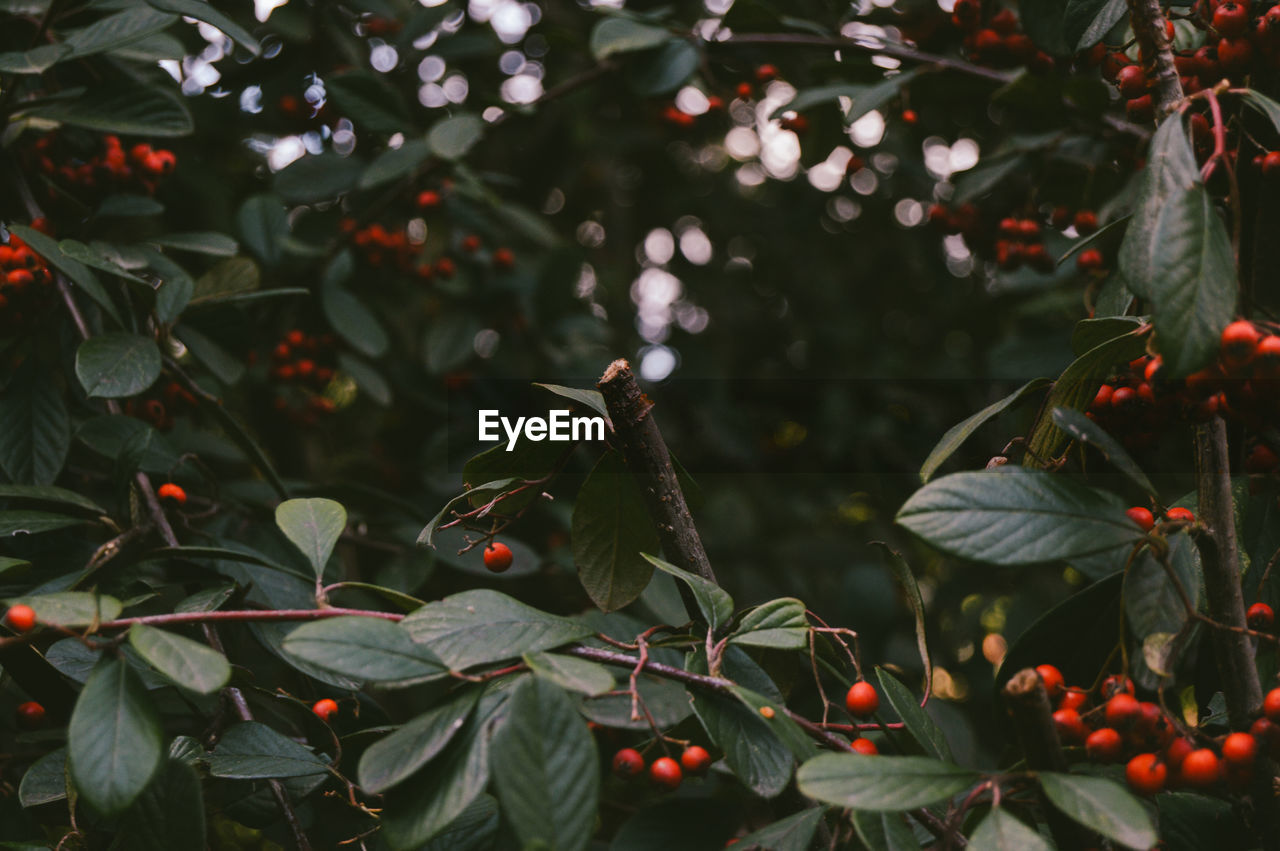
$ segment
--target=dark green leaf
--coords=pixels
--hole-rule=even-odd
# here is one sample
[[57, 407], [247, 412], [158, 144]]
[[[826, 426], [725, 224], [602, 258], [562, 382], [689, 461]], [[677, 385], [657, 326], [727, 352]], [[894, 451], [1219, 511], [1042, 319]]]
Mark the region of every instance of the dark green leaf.
[[81, 627], [118, 618], [123, 609], [121, 602], [113, 597], [88, 592], [66, 591], [7, 599], [6, 605], [24, 604], [34, 609], [39, 623], [68, 627]]
[[67, 782], [66, 773], [67, 751], [66, 747], [59, 747], [36, 760], [27, 770], [23, 776], [19, 786], [18, 796], [21, 807], [28, 808], [66, 799], [67, 795]]
[[25, 74], [41, 74], [70, 54], [70, 47], [64, 44], [51, 44], [40, 46], [24, 52], [10, 52], [0, 53], [0, 73]]
[[608, 420], [609, 415], [602, 395], [599, 391], [575, 388], [552, 384], [534, 382], [534, 386], [540, 387], [555, 394], [571, 400], [593, 411]]
[[474, 357], [474, 337], [482, 328], [477, 318], [470, 311], [450, 310], [437, 315], [427, 329], [423, 340], [424, 362], [427, 369], [434, 374], [443, 374], [459, 367]]
[[745, 851], [753, 849], [767, 849], [767, 851], [809, 851], [816, 833], [825, 811], [825, 807], [818, 806], [808, 808], [757, 830], [741, 838], [737, 844]]
[[731, 640], [734, 644], [783, 649], [804, 649], [808, 643], [809, 627], [804, 602], [795, 598], [779, 598], [763, 604], [747, 612], [733, 633]]
[[484, 790], [489, 778], [489, 739], [477, 716], [469, 723], [469, 729], [448, 745], [432, 771], [419, 774], [410, 784], [402, 784], [387, 797], [382, 819], [383, 829], [390, 844], [396, 849], [415, 849], [444, 831], [471, 806]]
[[922, 73], [922, 69], [914, 69], [903, 72], [896, 73], [873, 85], [860, 87], [860, 91], [853, 95], [851, 104], [845, 113], [845, 123], [851, 124], [872, 111], [879, 109], [901, 94], [903, 90]]
[[355, 187], [364, 169], [363, 163], [353, 157], [344, 157], [331, 151], [316, 155], [306, 155], [296, 160], [276, 174], [273, 184], [274, 192], [287, 202], [301, 204], [330, 200], [342, 195]]
[[431, 152], [442, 159], [453, 161], [460, 159], [479, 141], [484, 131], [484, 121], [478, 116], [464, 113], [443, 119], [432, 126], [426, 137], [426, 143]]
[[430, 145], [424, 138], [406, 141], [400, 148], [390, 148], [379, 154], [365, 170], [359, 181], [359, 189], [369, 189], [399, 179], [413, 172], [431, 155], [432, 150]]
[[1118, 442], [1093, 421], [1075, 409], [1058, 407], [1052, 410], [1052, 421], [1073, 439], [1093, 447], [1109, 462], [1146, 493], [1153, 496], [1157, 493], [1155, 488], [1146, 475]]
[[288, 237], [290, 229], [285, 208], [277, 196], [264, 194], [250, 197], [241, 206], [237, 214], [237, 224], [241, 240], [258, 259], [268, 266], [275, 266], [283, 256], [282, 242]]
[[187, 347], [193, 357], [198, 361], [225, 385], [233, 385], [239, 382], [244, 375], [246, 370], [244, 362], [230, 353], [217, 343], [189, 325], [183, 324], [174, 329], [174, 336]]
[[308, 748], [277, 732], [265, 724], [253, 720], [236, 724], [227, 729], [213, 751], [204, 758], [211, 775], [220, 778], [250, 780], [255, 779], [299, 777], [325, 773], [328, 764]]
[[902, 720], [908, 731], [928, 756], [949, 762], [953, 759], [950, 747], [945, 736], [939, 727], [920, 705], [917, 698], [891, 674], [878, 666], [876, 672], [878, 683], [889, 704]]
[[964, 558], [1005, 566], [1025, 565], [1119, 551], [1140, 541], [1143, 533], [1124, 513], [1124, 505], [1113, 495], [1087, 487], [1068, 477], [1032, 469], [1006, 466], [985, 471], [953, 474], [923, 487], [906, 502], [896, 518], [901, 525], [942, 551]]
[[851, 815], [856, 832], [869, 851], [918, 851], [921, 846], [902, 814], [894, 812], [852, 811]]
[[345, 508], [337, 501], [321, 498], [287, 500], [276, 507], [275, 515], [276, 525], [309, 561], [317, 577], [321, 576], [337, 541], [346, 527], [347, 515]]
[[1084, 51], [1094, 46], [1126, 15], [1127, 7], [1123, 0], [1068, 0], [1063, 16], [1063, 42], [1077, 51]]
[[137, 676], [125, 662], [119, 659], [104, 659], [93, 671], [75, 705], [68, 728], [68, 744], [70, 773], [80, 797], [98, 811], [108, 815], [122, 812], [137, 798], [161, 766], [163, 755], [162, 729], [153, 705]]
[[613, 675], [602, 665], [584, 659], [553, 653], [538, 652], [523, 654], [522, 660], [536, 676], [542, 677], [565, 689], [578, 692], [589, 697], [599, 696], [611, 690], [615, 683]]
[[914, 616], [917, 647], [925, 674], [925, 682], [932, 684], [932, 661], [928, 649], [924, 605], [917, 581], [905, 559], [897, 552], [880, 542], [871, 542], [884, 552], [897, 579], [902, 586]]
[[[1152, 633], [1178, 633], [1186, 623], [1187, 614], [1177, 587], [1148, 547], [1138, 554], [1125, 574], [1124, 585], [1125, 617], [1130, 632], [1139, 640]], [[1203, 579], [1198, 551], [1188, 534], [1177, 534], [1169, 537], [1167, 560], [1173, 574], [1181, 585], [1194, 609], [1198, 607]]]
[[198, 306], [204, 303], [225, 303], [254, 292], [260, 286], [260, 272], [257, 264], [247, 257], [235, 257], [220, 262], [200, 277], [196, 282], [191, 302], [192, 306]]
[[373, 744], [362, 754], [358, 768], [359, 783], [362, 789], [373, 794], [381, 794], [410, 777], [439, 754], [463, 727], [470, 716], [481, 693], [479, 688], [469, 688], [461, 691], [451, 700], [429, 710]]
[[46, 235], [29, 227], [20, 225], [10, 225], [9, 229], [23, 239], [31, 249], [41, 256], [69, 278], [73, 284], [95, 301], [104, 312], [119, 324], [123, 324], [119, 313], [110, 296], [90, 269], [83, 264], [65, 255], [59, 247], [58, 242]]
[[494, 753], [500, 757], [490, 766], [503, 814], [525, 846], [541, 844], [566, 851], [585, 851], [594, 833], [599, 786], [598, 759], [594, 740], [570, 697], [558, 686], [538, 676], [522, 678], [509, 699], [508, 719], [494, 738]]
[[447, 671], [427, 647], [413, 641], [404, 629], [389, 620], [371, 617], [340, 617], [320, 620], [296, 628], [284, 639], [283, 648], [288, 655], [354, 680], [397, 685], [407, 685], [444, 675]]
[[621, 17], [606, 17], [595, 26], [590, 34], [589, 45], [592, 54], [598, 61], [615, 54], [649, 49], [657, 47], [665, 42], [671, 37], [671, 33], [666, 29]]
[[25, 115], [100, 132], [155, 137], [176, 137], [188, 135], [194, 130], [193, 120], [185, 104], [164, 90], [134, 85], [122, 90], [90, 92], [75, 100], [50, 102], [29, 110]]
[[642, 96], [656, 96], [675, 91], [695, 73], [701, 60], [701, 54], [698, 48], [683, 38], [672, 38], [653, 54], [637, 60], [637, 64], [633, 65], [628, 76], [633, 89]]
[[251, 34], [229, 17], [213, 7], [210, 3], [197, 0], [146, 0], [150, 5], [156, 8], [198, 20], [213, 26], [255, 56], [259, 54], [258, 42]]
[[659, 547], [657, 533], [650, 521], [638, 486], [616, 452], [608, 451], [600, 458], [578, 493], [572, 516], [571, 544], [581, 583], [594, 603], [606, 611], [614, 611], [634, 602], [644, 590], [652, 576], [653, 566], [642, 556], [646, 552], [656, 552]]
[[1239, 92], [1239, 97], [1244, 104], [1254, 109], [1268, 119], [1276, 130], [1280, 132], [1280, 103], [1253, 89], [1246, 89]]
[[162, 361], [159, 349], [153, 339], [139, 335], [116, 333], [86, 339], [77, 349], [75, 367], [78, 379], [89, 396], [100, 398], [122, 398], [139, 394], [152, 385], [159, 376], [162, 368]]
[[403, 622], [413, 640], [427, 645], [453, 670], [514, 658], [526, 653], [552, 649], [586, 637], [593, 632], [588, 625], [540, 611], [496, 591], [478, 589], [459, 593], [427, 605], [409, 615]]
[[385, 354], [389, 345], [389, 337], [374, 313], [346, 289], [336, 285], [324, 285], [321, 290], [321, 304], [326, 317], [335, 331], [355, 349], [370, 357], [376, 358]]
[[175, 15], [167, 14], [145, 6], [137, 6], [102, 18], [83, 28], [67, 32], [64, 43], [73, 50], [69, 58], [78, 58], [121, 47], [133, 41], [163, 30], [175, 23], [178, 19]]
[[202, 694], [214, 694], [229, 681], [232, 672], [225, 656], [205, 645], [179, 635], [140, 624], [134, 624], [129, 631], [129, 642], [142, 658], [164, 675], [183, 687]]
[[157, 246], [199, 254], [223, 257], [232, 257], [238, 252], [239, 245], [232, 237], [216, 232], [189, 232], [168, 234], [161, 236], [148, 238], [148, 242]]
[[996, 807], [979, 824], [970, 837], [968, 847], [974, 851], [1051, 851], [1052, 846], [1035, 830], [1002, 809]]
[[1072, 819], [1123, 846], [1141, 851], [1154, 845], [1159, 838], [1146, 811], [1140, 802], [1121, 785], [1104, 778], [1041, 772], [1039, 778], [1046, 797], [1053, 806]]
[[141, 851], [169, 851], [180, 848], [202, 848], [206, 842], [204, 805], [200, 779], [193, 768], [185, 762], [173, 758], [166, 760], [159, 774], [123, 817], [119, 839], [124, 847]]
[[642, 556], [655, 567], [685, 583], [692, 591], [701, 613], [713, 634], [732, 619], [734, 604], [730, 595], [714, 583], [646, 553]]
[[357, 356], [341, 351], [338, 355], [338, 367], [340, 371], [350, 376], [355, 382], [359, 390], [380, 406], [389, 406], [393, 399], [393, 392], [385, 377], [373, 366]]
[[1047, 386], [1051, 382], [1044, 378], [1037, 378], [1025, 384], [1011, 394], [967, 418], [947, 431], [935, 446], [920, 469], [921, 481], [927, 483], [936, 471], [979, 427], [1000, 414], [1026, 396]]
[[890, 812], [908, 810], [942, 801], [966, 789], [982, 777], [979, 773], [931, 758], [912, 756], [869, 756], [847, 753], [825, 753], [802, 764], [797, 775], [798, 786], [805, 795], [827, 803], [859, 810]]
[[397, 92], [381, 76], [365, 71], [351, 71], [327, 77], [325, 82], [327, 95], [341, 111], [360, 128], [369, 132], [387, 135], [406, 132], [411, 126], [406, 107]]
[[19, 368], [0, 396], [0, 468], [14, 482], [48, 485], [57, 479], [64, 465], [70, 442], [70, 419], [60, 389], [50, 377], [39, 369], [34, 359], [30, 359]]

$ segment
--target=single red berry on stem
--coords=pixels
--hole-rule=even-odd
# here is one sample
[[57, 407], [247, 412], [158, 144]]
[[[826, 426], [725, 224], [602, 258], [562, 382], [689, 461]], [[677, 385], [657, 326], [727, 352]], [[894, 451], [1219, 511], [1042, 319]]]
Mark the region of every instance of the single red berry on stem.
[[1170, 742], [1165, 751], [1165, 761], [1168, 766], [1174, 769], [1178, 768], [1189, 754], [1195, 750], [1194, 744], [1188, 739], [1183, 737], [1179, 737]]
[[1071, 709], [1061, 709], [1051, 714], [1060, 739], [1066, 744], [1078, 744], [1084, 741], [1088, 732], [1078, 711]]
[[616, 752], [612, 760], [612, 771], [616, 776], [626, 779], [634, 778], [642, 774], [646, 765], [642, 756], [637, 750], [630, 748], [624, 748]]
[[1126, 510], [1126, 515], [1136, 524], [1145, 531], [1149, 531], [1153, 528], [1155, 523], [1154, 516], [1150, 510], [1144, 507], [1136, 506]]
[[36, 623], [36, 612], [30, 607], [23, 604], [18, 604], [10, 607], [6, 615], [6, 620], [13, 629], [18, 632], [26, 632], [32, 629]]
[[1262, 337], [1257, 328], [1248, 320], [1236, 320], [1223, 329], [1220, 340], [1220, 351], [1223, 362], [1230, 368], [1237, 368], [1246, 364], [1253, 358], [1255, 350]]
[[771, 64], [763, 64], [757, 67], [755, 74], [758, 81], [765, 82], [775, 79], [779, 73], [777, 67]]
[[1087, 235], [1095, 232], [1098, 228], [1098, 220], [1095, 212], [1088, 210], [1083, 210], [1076, 213], [1074, 220], [1074, 225], [1077, 232], [1082, 235]]
[[1250, 606], [1247, 612], [1247, 621], [1250, 628], [1257, 631], [1269, 631], [1273, 625], [1275, 618], [1273, 609], [1268, 604], [1259, 602]]
[[650, 779], [657, 785], [669, 790], [674, 790], [680, 786], [683, 776], [680, 766], [675, 760], [669, 757], [661, 757], [653, 762], [649, 770]]
[[424, 190], [417, 195], [416, 202], [417, 207], [421, 210], [430, 209], [439, 205], [441, 200], [439, 193], [433, 190]]
[[1254, 736], [1248, 733], [1237, 732], [1229, 734], [1223, 742], [1222, 751], [1223, 760], [1230, 766], [1238, 767], [1252, 765], [1256, 758], [1258, 749], [1258, 743]]
[[27, 729], [33, 729], [42, 726], [46, 713], [45, 708], [39, 703], [35, 701], [28, 701], [19, 705], [16, 709], [16, 718], [19, 725]]
[[[1274, 723], [1280, 723], [1280, 688], [1276, 688], [1268, 692], [1264, 699], [1263, 710], [1266, 717]], [[13, 609], [9, 610], [12, 616]]]
[[313, 713], [322, 720], [327, 722], [339, 709], [337, 702], [330, 698], [323, 698], [314, 703], [312, 709]]
[[1083, 251], [1077, 256], [1077, 267], [1082, 270], [1087, 271], [1094, 271], [1101, 270], [1105, 264], [1105, 259], [1101, 251], [1097, 249], [1091, 248]]
[[1059, 669], [1051, 664], [1038, 665], [1035, 669], [1041, 680], [1050, 699], [1055, 700], [1059, 698], [1065, 690], [1065, 679]]
[[1179, 778], [1186, 784], [1193, 787], [1202, 788], [1214, 785], [1221, 778], [1221, 766], [1217, 756], [1211, 749], [1203, 748], [1192, 751], [1183, 761], [1179, 770]]
[[1212, 26], [1222, 36], [1233, 37], [1243, 35], [1249, 25], [1249, 13], [1246, 7], [1231, 0], [1227, 0], [1214, 10], [1212, 18]]
[[1087, 694], [1082, 690], [1069, 689], [1063, 695], [1058, 705], [1057, 709], [1073, 709], [1079, 711], [1087, 702]]
[[851, 686], [846, 696], [846, 708], [853, 715], [860, 717], [869, 717], [877, 711], [879, 706], [879, 698], [873, 686], [865, 681], [859, 681]]
[[710, 754], [703, 747], [696, 745], [691, 745], [682, 752], [680, 759], [680, 763], [684, 771], [692, 775], [702, 775], [707, 771], [712, 762]]
[[1131, 758], [1126, 767], [1126, 779], [1131, 789], [1142, 795], [1153, 795], [1163, 790], [1167, 777], [1168, 769], [1159, 759], [1155, 753], [1144, 753]]
[[1127, 98], [1134, 98], [1142, 96], [1147, 90], [1147, 78], [1144, 70], [1139, 65], [1129, 65], [1120, 69], [1116, 80], [1120, 93]]
[[1091, 732], [1085, 740], [1086, 753], [1091, 760], [1102, 762], [1112, 762], [1119, 758], [1123, 750], [1123, 739], [1117, 731], [1107, 726]]
[[505, 572], [513, 564], [513, 553], [506, 544], [494, 541], [484, 549], [483, 558], [486, 568], [495, 573]]
[[1175, 506], [1168, 509], [1165, 513], [1166, 519], [1172, 521], [1183, 521], [1189, 523], [1195, 522], [1195, 515], [1188, 508]]
[[172, 483], [164, 483], [156, 491], [157, 495], [160, 499], [170, 501], [180, 505], [185, 504], [187, 500], [187, 496], [184, 489], [179, 485]]
[[1107, 702], [1105, 710], [1105, 717], [1108, 725], [1114, 727], [1126, 727], [1134, 722], [1141, 714], [1141, 706], [1135, 697], [1125, 692], [1121, 692], [1110, 698]]
[[878, 748], [873, 742], [866, 738], [858, 738], [852, 742], [851, 747], [853, 751], [859, 754], [869, 756], [878, 755]]

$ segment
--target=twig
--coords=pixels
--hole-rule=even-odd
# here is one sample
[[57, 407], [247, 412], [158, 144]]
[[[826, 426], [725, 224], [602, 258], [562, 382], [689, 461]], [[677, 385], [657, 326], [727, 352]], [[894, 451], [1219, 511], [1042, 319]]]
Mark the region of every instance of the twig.
[[1158, 0], [1127, 0], [1131, 25], [1143, 59], [1153, 68], [1153, 98], [1157, 116], [1161, 116], [1173, 110], [1182, 100], [1184, 95], [1166, 28], [1165, 14]]

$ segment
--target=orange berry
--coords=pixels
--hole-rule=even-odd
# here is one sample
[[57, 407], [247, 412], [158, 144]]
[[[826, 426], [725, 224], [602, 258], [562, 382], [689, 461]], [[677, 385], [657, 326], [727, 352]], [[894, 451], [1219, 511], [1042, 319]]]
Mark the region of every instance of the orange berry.
[[1105, 717], [1108, 725], [1114, 727], [1121, 727], [1130, 725], [1141, 716], [1141, 706], [1135, 697], [1125, 692], [1121, 692], [1108, 699], [1105, 710]]
[[513, 553], [507, 545], [500, 542], [493, 542], [483, 551], [483, 558], [486, 568], [495, 573], [505, 572], [513, 563]]
[[1265, 716], [1274, 723], [1280, 723], [1280, 688], [1276, 688], [1269, 691], [1264, 699], [1263, 708]]
[[1145, 507], [1135, 506], [1126, 510], [1126, 515], [1144, 531], [1149, 531], [1154, 527], [1155, 523], [1154, 517], [1151, 511]]
[[1202, 788], [1214, 785], [1221, 777], [1221, 766], [1217, 756], [1211, 749], [1204, 748], [1193, 751], [1184, 758], [1179, 770], [1179, 776], [1182, 781], [1190, 786]]
[[327, 722], [339, 709], [337, 702], [330, 698], [323, 698], [314, 703], [312, 709], [313, 713], [322, 720]]
[[179, 505], [185, 504], [187, 500], [187, 496], [184, 489], [179, 485], [172, 483], [164, 483], [156, 491], [158, 497], [163, 500], [171, 501]]
[[1126, 767], [1126, 779], [1131, 789], [1140, 794], [1151, 795], [1158, 793], [1164, 788], [1167, 777], [1167, 769], [1154, 753], [1144, 753], [1131, 758]]
[[869, 756], [878, 754], [878, 748], [873, 742], [865, 738], [858, 738], [852, 742], [851, 747], [853, 751], [860, 754]]
[[9, 607], [6, 618], [11, 628], [18, 632], [26, 632], [32, 629], [36, 622], [36, 613], [31, 607], [21, 604]]
[[869, 717], [877, 711], [879, 706], [879, 698], [873, 686], [864, 680], [853, 684], [847, 693], [845, 702], [847, 710], [853, 715], [861, 717]]
[[1224, 741], [1222, 748], [1223, 759], [1231, 766], [1242, 766], [1251, 765], [1256, 758], [1258, 749], [1257, 739], [1248, 733], [1235, 732], [1228, 735]]
[[1195, 523], [1195, 516], [1190, 510], [1184, 507], [1172, 507], [1167, 510], [1165, 514], [1167, 520], [1174, 521], [1184, 521], [1188, 523]]

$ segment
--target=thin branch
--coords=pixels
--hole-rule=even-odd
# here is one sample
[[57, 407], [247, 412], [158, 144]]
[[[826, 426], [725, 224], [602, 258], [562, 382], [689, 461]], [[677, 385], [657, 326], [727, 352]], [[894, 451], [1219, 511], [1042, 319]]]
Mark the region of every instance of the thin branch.
[[1127, 0], [1131, 26], [1143, 58], [1153, 71], [1149, 76], [1153, 82], [1153, 98], [1157, 116], [1162, 116], [1176, 108], [1184, 96], [1167, 31], [1165, 14], [1158, 0]]

